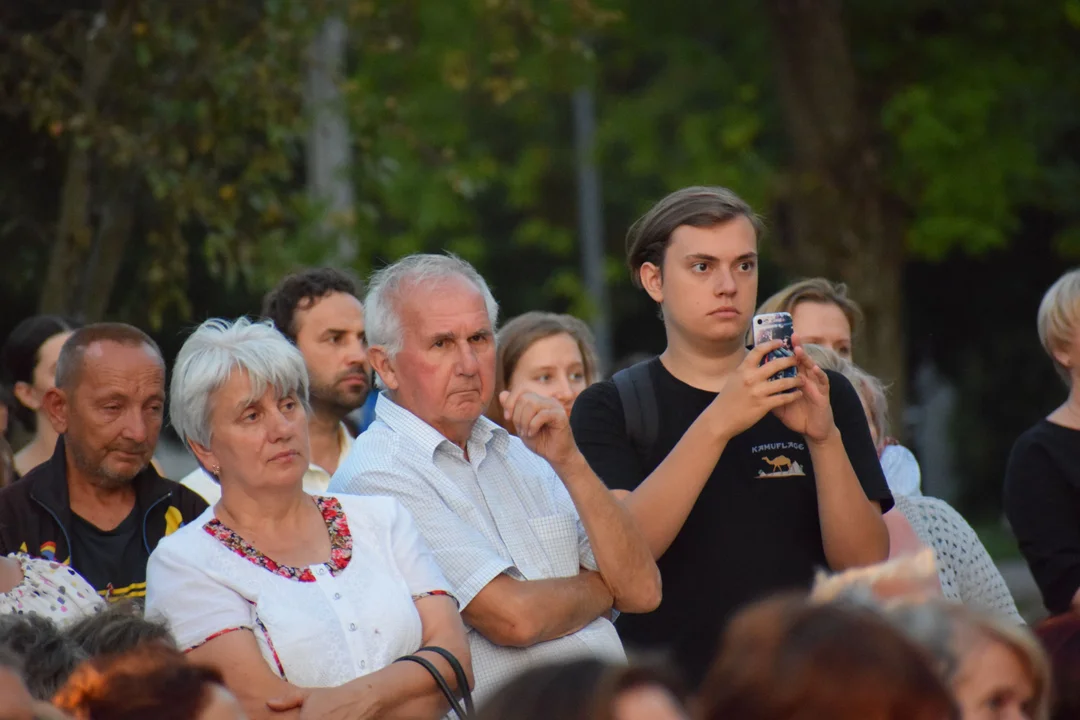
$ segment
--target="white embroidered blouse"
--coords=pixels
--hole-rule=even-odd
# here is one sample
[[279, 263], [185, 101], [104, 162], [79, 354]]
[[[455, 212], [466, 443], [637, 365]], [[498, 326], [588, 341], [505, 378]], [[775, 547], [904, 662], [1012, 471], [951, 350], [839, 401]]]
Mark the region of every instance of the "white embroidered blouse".
[[212, 506], [196, 520], [161, 541], [150, 557], [147, 572], [147, 614], [165, 617], [181, 649], [187, 651], [233, 630], [248, 630], [254, 633], [264, 659], [277, 675], [301, 687], [333, 687], [382, 668], [421, 647], [422, 627], [414, 600], [433, 594], [449, 594], [447, 583], [407, 511], [396, 500], [384, 497], [316, 496], [331, 542], [331, 558], [327, 563], [300, 568], [281, 565], [254, 548], [216, 519]]

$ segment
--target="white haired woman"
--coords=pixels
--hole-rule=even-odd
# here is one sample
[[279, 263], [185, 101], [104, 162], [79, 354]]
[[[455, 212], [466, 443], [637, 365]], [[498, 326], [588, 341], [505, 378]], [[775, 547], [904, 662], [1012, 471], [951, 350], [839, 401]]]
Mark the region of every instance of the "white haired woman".
[[[458, 658], [471, 679], [468, 642], [448, 585], [407, 511], [395, 500], [386, 497], [310, 496], [303, 491], [303, 474], [309, 463], [308, 416], [308, 378], [301, 353], [270, 324], [215, 319], [205, 322], [187, 339], [177, 359], [171, 386], [171, 420], [202, 466], [219, 478], [222, 499], [197, 519], [162, 541], [150, 558], [147, 573], [147, 612], [165, 616], [179, 645], [196, 662], [217, 668], [252, 719], [287, 714], [307, 718], [439, 717], [448, 710], [432, 676], [420, 665], [393, 661], [429, 646], [441, 647]], [[455, 678], [448, 662], [435, 651], [420, 652], [455, 688]]]
[[1045, 607], [1053, 615], [1069, 612], [1080, 613], [1080, 269], [1074, 269], [1057, 280], [1045, 294], [1038, 309], [1037, 324], [1039, 337], [1057, 372], [1068, 388], [1068, 395], [1064, 403], [1021, 435], [1013, 446], [1005, 474], [1004, 491], [1004, 509], [1020, 548], [1040, 589]]
[[[919, 495], [894, 494], [895, 506], [884, 517], [890, 536], [890, 558], [896, 558], [916, 552], [924, 547], [933, 549], [942, 593], [946, 599], [961, 602], [978, 610], [995, 614], [1019, 624], [1023, 622], [1007, 584], [975, 531], [960, 513], [943, 500]], [[886, 435], [888, 410], [885, 393], [880, 380], [827, 348], [806, 344], [805, 349], [819, 366], [842, 374], [851, 382], [860, 397], [876, 440]]]

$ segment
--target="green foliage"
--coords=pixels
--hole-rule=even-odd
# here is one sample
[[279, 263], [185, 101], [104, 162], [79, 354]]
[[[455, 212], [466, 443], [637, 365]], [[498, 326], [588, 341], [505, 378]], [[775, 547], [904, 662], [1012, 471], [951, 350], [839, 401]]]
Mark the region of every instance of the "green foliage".
[[[196, 259], [229, 286], [265, 287], [294, 265], [324, 262], [336, 250], [303, 183], [305, 56], [318, 27], [331, 15], [344, 18], [350, 33], [348, 68], [339, 85], [354, 144], [355, 212], [330, 220], [357, 240], [360, 270], [417, 250], [451, 249], [500, 274], [515, 309], [539, 305], [588, 310], [578, 274], [570, 92], [582, 83], [595, 87], [599, 113], [598, 146], [612, 265], [618, 266], [624, 229], [652, 200], [675, 187], [701, 183], [730, 185], [767, 214], [790, 191], [788, 138], [777, 100], [771, 41], [759, 4], [687, 0], [675, 8], [639, 0], [209, 0], [197, 3], [139, 3], [111, 0], [104, 15], [69, 10], [48, 26], [5, 35], [0, 77], [13, 89], [4, 108], [54, 145], [60, 158], [78, 147], [91, 149], [99, 178], [107, 172], [135, 172], [141, 181], [138, 278], [130, 291], [144, 293], [151, 321], [187, 307], [185, 279]], [[1010, 242], [1023, 209], [1037, 208], [1064, 219], [1056, 242], [1063, 254], [1080, 255], [1080, 205], [1075, 190], [1080, 173], [1074, 154], [1060, 152], [1080, 120], [1076, 73], [1080, 5], [1074, 0], [1037, 4], [1009, 0], [978, 12], [923, 0], [887, 0], [849, 5], [845, 19], [869, 116], [880, 143], [890, 192], [909, 211], [908, 245], [913, 257], [939, 259], [956, 250], [979, 254]], [[4, 205], [14, 224], [52, 225], [53, 217], [20, 218], [23, 206]], [[102, 57], [108, 58], [98, 89], [87, 91]]]

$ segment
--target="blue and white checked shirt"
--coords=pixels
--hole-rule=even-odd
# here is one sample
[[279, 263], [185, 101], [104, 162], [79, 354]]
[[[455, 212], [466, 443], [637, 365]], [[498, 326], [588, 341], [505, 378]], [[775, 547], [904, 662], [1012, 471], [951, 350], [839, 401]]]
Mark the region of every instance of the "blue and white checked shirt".
[[[567, 490], [549, 464], [526, 448], [522, 442], [485, 417], [478, 419], [467, 442], [468, 454], [414, 414], [394, 403], [382, 392], [376, 404], [376, 421], [356, 439], [350, 452], [331, 480], [330, 493], [395, 496], [411, 513], [453, 589], [462, 609], [491, 581], [503, 572], [520, 581], [575, 576], [582, 567], [597, 569], [586, 532]], [[523, 670], [534, 665], [589, 655], [622, 662], [626, 655], [612, 623], [600, 617], [575, 634], [526, 648], [498, 647], [473, 629], [468, 630], [476, 684], [475, 696], [479, 702]]]

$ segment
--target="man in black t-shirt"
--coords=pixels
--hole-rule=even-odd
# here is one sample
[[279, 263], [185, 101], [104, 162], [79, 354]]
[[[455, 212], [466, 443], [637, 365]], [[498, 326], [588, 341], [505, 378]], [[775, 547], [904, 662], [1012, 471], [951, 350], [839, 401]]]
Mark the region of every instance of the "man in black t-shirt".
[[[636, 390], [655, 395], [657, 432], [646, 447], [629, 432], [618, 387], [610, 381], [591, 386], [577, 399], [571, 416], [575, 439], [597, 475], [620, 494], [650, 543], [663, 577], [664, 597], [659, 609], [646, 615], [623, 615], [617, 624], [626, 648], [669, 651], [693, 684], [698, 684], [711, 661], [724, 623], [738, 607], [773, 591], [808, 586], [816, 569], [840, 570], [885, 560], [888, 554], [888, 535], [880, 514], [893, 505], [858, 396], [844, 377], [817, 369], [795, 337], [795, 355], [760, 364], [767, 353], [783, 345], [779, 339], [748, 351], [745, 340], [757, 301], [757, 241], [759, 222], [747, 204], [724, 188], [695, 187], [680, 190], [661, 201], [631, 228], [629, 261], [634, 281], [660, 305], [669, 343], [664, 353], [646, 363], [648, 381]], [[798, 367], [797, 378], [770, 380], [781, 368]]]
[[208, 505], [192, 491], [159, 475], [150, 463], [162, 425], [165, 390], [165, 364], [156, 343], [139, 329], [119, 323], [101, 323], [76, 330], [61, 349], [56, 372], [56, 386], [42, 398], [47, 417], [60, 435], [52, 457], [0, 492], [0, 555], [18, 551], [68, 564], [109, 601], [146, 596], [146, 564], [157, 542], [203, 512]]

